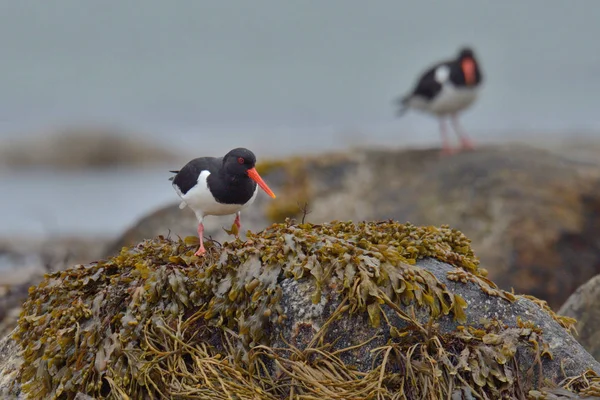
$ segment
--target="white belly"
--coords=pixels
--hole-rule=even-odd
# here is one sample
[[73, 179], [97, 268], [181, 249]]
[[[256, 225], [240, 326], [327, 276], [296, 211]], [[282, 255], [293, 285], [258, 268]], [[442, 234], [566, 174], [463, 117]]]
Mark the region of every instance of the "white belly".
[[457, 113], [467, 108], [476, 100], [478, 93], [478, 88], [457, 88], [452, 85], [444, 84], [441, 91], [431, 102], [421, 98], [413, 98], [410, 103], [410, 106], [419, 110], [438, 115], [444, 115]]
[[211, 174], [207, 171], [203, 171], [199, 176], [197, 185], [192, 188], [186, 194], [182, 194], [174, 185], [176, 191], [186, 205], [195, 212], [197, 218], [201, 221], [204, 216], [209, 215], [227, 215], [234, 214], [244, 209], [254, 202], [258, 192], [258, 185], [256, 188], [252, 197], [244, 205], [234, 204], [225, 204], [217, 202], [211, 194], [207, 184], [207, 177]]

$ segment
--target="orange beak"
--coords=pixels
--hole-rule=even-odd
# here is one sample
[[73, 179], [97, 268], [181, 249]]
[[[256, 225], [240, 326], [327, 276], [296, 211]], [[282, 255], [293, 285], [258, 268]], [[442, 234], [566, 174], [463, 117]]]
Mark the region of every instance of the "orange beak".
[[461, 66], [463, 72], [465, 77], [466, 84], [470, 86], [474, 84], [475, 82], [475, 63], [473, 59], [467, 58], [462, 61]]
[[272, 191], [259, 175], [255, 168], [252, 168], [247, 171], [248, 176], [258, 184], [267, 194], [273, 198], [276, 198], [275, 194]]

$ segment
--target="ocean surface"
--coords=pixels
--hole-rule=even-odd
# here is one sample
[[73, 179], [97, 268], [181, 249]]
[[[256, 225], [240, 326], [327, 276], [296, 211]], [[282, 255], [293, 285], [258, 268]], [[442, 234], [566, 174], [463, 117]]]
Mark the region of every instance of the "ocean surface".
[[[596, 0], [542, 0], [487, 2], [476, 0], [435, 1], [431, 0], [397, 1], [329, 0], [325, 2], [261, 0], [198, 1], [126, 0], [57, 0], [50, 2], [0, 1], [0, 146], [34, 138], [42, 132], [74, 124], [102, 124], [124, 129], [167, 147], [199, 155], [219, 155], [234, 147], [247, 146], [261, 156], [311, 152], [361, 145], [402, 146], [412, 144], [438, 144], [438, 128], [436, 120], [413, 112], [399, 120], [394, 116], [393, 99], [409, 90], [420, 72], [434, 62], [454, 56], [461, 45], [472, 45], [481, 61], [485, 82], [480, 99], [462, 118], [462, 125], [478, 142], [530, 135], [544, 141], [547, 136], [575, 132], [600, 133], [600, 51], [597, 40], [600, 35], [600, 2]], [[59, 232], [117, 233], [147, 211], [176, 199], [162, 169], [98, 172], [0, 171], [2, 206], [0, 210], [0, 234]]]
[[171, 176], [166, 169], [147, 169], [89, 171], [81, 172], [61, 172], [34, 170], [5, 173], [0, 173], [0, 187], [2, 187], [2, 206], [0, 210], [0, 236], [14, 235], [19, 236], [32, 235], [39, 236], [51, 234], [70, 235], [79, 233], [89, 235], [105, 235], [118, 234], [146, 213], [156, 208], [179, 200], [167, 178]]

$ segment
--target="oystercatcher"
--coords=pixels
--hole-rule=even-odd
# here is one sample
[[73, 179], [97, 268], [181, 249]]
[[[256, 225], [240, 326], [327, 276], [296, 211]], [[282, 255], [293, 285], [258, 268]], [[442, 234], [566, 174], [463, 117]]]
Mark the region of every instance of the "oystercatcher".
[[256, 157], [250, 150], [243, 148], [236, 148], [227, 153], [223, 158], [203, 157], [194, 159], [187, 163], [180, 171], [169, 171], [177, 175], [170, 178], [174, 189], [182, 200], [180, 210], [187, 206], [195, 213], [198, 220], [198, 231], [200, 246], [195, 255], [200, 256], [206, 252], [203, 242], [203, 218], [208, 215], [223, 215], [236, 214], [234, 223], [240, 230], [240, 211], [254, 202], [258, 192], [257, 184], [272, 198], [277, 197], [263, 180], [255, 169]]
[[443, 154], [453, 153], [448, 141], [447, 128], [445, 118], [449, 116], [454, 129], [460, 140], [462, 149], [473, 149], [473, 144], [459, 124], [457, 114], [470, 106], [476, 99], [483, 80], [483, 76], [473, 50], [467, 47], [460, 49], [457, 58], [447, 61], [439, 62], [424, 72], [411, 93], [397, 100], [399, 107], [398, 116], [402, 115], [410, 108], [434, 115], [440, 120], [440, 128], [443, 144]]

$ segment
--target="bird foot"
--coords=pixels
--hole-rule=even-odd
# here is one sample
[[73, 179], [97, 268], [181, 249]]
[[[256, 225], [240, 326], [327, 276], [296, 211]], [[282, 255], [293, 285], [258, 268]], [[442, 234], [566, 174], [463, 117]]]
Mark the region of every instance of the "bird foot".
[[199, 248], [194, 254], [194, 255], [199, 257], [203, 256], [206, 252], [206, 250], [203, 246]]

